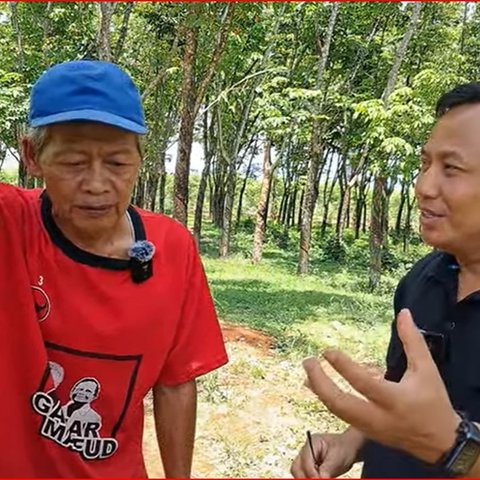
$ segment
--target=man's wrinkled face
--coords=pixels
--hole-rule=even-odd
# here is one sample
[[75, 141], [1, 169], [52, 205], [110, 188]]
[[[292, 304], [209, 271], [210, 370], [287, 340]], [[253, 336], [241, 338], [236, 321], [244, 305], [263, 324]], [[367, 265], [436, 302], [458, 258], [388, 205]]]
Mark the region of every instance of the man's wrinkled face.
[[422, 151], [421, 170], [416, 183], [415, 191], [420, 212], [421, 236], [427, 244], [455, 255], [471, 252], [480, 246], [480, 103], [456, 107], [439, 119]]
[[55, 217], [60, 223], [83, 233], [90, 234], [108, 232], [117, 224], [126, 211], [137, 176], [141, 160], [138, 145], [138, 139], [135, 134], [99, 123], [83, 122], [74, 122], [49, 126], [45, 146], [35, 160], [34, 174], [43, 178], [52, 204]]
[[83, 403], [89, 403], [97, 398], [98, 389], [98, 385], [93, 381], [89, 380], [85, 380], [77, 384], [74, 388], [71, 394], [71, 399], [76, 402]]

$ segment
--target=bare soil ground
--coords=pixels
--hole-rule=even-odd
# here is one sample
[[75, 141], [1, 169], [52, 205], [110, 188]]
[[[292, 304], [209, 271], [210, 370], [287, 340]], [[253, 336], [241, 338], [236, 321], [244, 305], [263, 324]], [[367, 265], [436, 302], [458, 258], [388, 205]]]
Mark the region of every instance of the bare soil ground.
[[[306, 431], [342, 431], [345, 425], [329, 413], [303, 385], [305, 377], [299, 361], [286, 359], [273, 351], [274, 340], [263, 333], [247, 328], [224, 323], [223, 329], [230, 358], [228, 365], [202, 378], [199, 382], [199, 397], [197, 431], [193, 468], [193, 476], [203, 478], [290, 478], [290, 464], [306, 437]], [[144, 452], [149, 476], [158, 478], [163, 476], [154, 430], [151, 400], [146, 401]], [[358, 477], [360, 473], [359, 464], [346, 476]]]

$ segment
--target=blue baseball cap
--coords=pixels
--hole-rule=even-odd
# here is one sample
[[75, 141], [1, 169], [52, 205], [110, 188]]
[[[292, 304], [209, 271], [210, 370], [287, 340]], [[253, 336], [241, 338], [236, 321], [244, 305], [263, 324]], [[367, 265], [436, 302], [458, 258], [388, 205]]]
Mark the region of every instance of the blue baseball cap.
[[73, 121], [86, 121], [99, 122], [120, 128], [138, 134], [143, 134], [147, 133], [140, 94], [129, 75], [117, 66], [108, 62], [92, 60], [82, 60], [62, 63], [55, 65], [42, 74], [32, 88], [29, 115], [29, 122], [31, 127], [39, 127], [59, 123]]

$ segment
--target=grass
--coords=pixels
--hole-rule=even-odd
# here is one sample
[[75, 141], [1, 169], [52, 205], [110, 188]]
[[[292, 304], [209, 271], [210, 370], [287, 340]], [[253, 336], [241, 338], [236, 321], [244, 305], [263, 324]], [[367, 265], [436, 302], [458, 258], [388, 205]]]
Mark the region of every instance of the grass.
[[296, 273], [296, 251], [283, 250], [270, 243], [266, 245], [263, 262], [259, 265], [253, 265], [248, 257], [251, 236], [242, 234], [236, 236], [233, 247], [233, 255], [226, 259], [219, 259], [216, 253], [216, 232], [208, 229], [206, 240], [203, 246], [203, 259], [217, 309], [220, 317], [230, 322], [254, 328], [273, 336], [278, 349], [288, 354], [307, 355], [329, 347], [340, 347], [358, 360], [379, 365], [383, 364], [392, 318], [392, 300], [395, 287], [402, 272], [385, 276], [381, 290], [373, 294], [366, 291], [366, 271], [361, 268], [322, 260], [318, 252], [314, 252], [310, 275], [300, 277]]

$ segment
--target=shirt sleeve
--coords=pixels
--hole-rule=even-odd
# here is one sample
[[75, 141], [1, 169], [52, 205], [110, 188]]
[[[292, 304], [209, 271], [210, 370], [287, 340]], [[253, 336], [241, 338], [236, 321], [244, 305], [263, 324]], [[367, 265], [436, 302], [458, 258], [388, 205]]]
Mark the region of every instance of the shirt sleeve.
[[159, 378], [158, 383], [163, 385], [172, 386], [187, 382], [218, 368], [228, 362], [228, 358], [221, 330], [202, 263], [193, 238], [190, 236], [190, 262], [186, 282], [186, 289], [181, 316], [171, 351], [169, 353]]
[[7, 255], [9, 250], [14, 247], [18, 248], [23, 241], [22, 231], [20, 227], [25, 221], [24, 214], [23, 202], [18, 188], [0, 182], [0, 242], [2, 255]]

